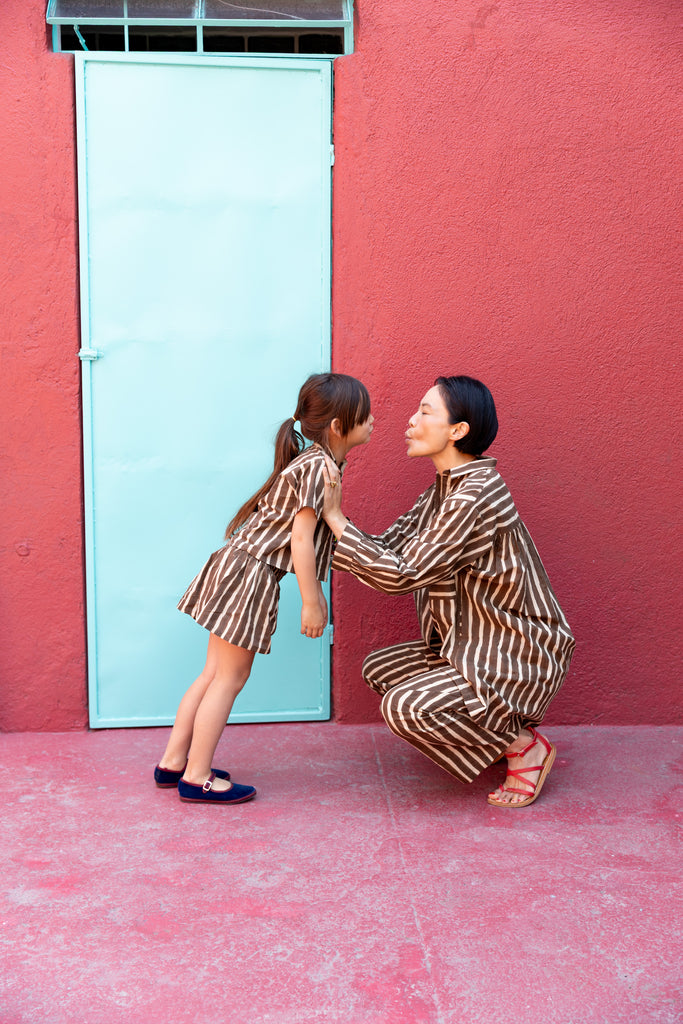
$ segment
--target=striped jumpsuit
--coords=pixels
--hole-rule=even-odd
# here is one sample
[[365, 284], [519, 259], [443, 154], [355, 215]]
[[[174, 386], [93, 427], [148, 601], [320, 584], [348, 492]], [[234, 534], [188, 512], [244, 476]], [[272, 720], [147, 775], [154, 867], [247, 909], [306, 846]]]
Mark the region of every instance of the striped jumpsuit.
[[364, 680], [382, 696], [381, 713], [391, 729], [461, 781], [470, 782], [503, 753], [525, 726], [539, 723], [567, 673], [575, 643], [535, 547], [491, 456], [436, 475], [436, 483], [421, 495], [413, 508], [379, 536], [369, 536], [349, 522], [336, 546], [332, 568], [347, 571], [372, 588], [388, 594], [414, 593], [422, 638], [371, 653], [363, 665]]
[[232, 644], [259, 653], [270, 653], [272, 635], [276, 630], [280, 591], [279, 584], [286, 572], [294, 572], [291, 550], [292, 525], [297, 512], [306, 507], [312, 508], [318, 520], [313, 538], [317, 580], [326, 580], [331, 559], [333, 535], [322, 519], [325, 457], [322, 446], [313, 444], [296, 457], [280, 474], [244, 525], [217, 551], [212, 554], [181, 598], [178, 608], [192, 617], [206, 629]]

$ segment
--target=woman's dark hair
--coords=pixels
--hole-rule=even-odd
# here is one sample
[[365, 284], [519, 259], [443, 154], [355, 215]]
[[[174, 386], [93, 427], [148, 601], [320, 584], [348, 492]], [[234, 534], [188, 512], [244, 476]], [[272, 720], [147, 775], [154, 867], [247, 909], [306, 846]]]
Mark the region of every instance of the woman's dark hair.
[[[304, 438], [323, 444], [327, 444], [330, 425], [335, 418], [340, 420], [340, 434], [346, 435], [357, 425], [366, 421], [370, 415], [371, 405], [369, 395], [364, 385], [354, 377], [336, 373], [312, 374], [301, 387], [294, 415], [284, 422], [279, 429], [275, 441], [275, 455], [273, 472], [263, 486], [243, 504], [228, 525], [225, 535], [227, 539], [243, 524], [256, 509], [260, 500], [268, 491], [277, 477], [304, 448]], [[295, 429], [295, 421], [300, 421], [301, 431]]]
[[436, 378], [435, 384], [439, 389], [448, 411], [450, 423], [468, 422], [470, 430], [464, 437], [454, 443], [457, 450], [465, 454], [480, 455], [493, 443], [498, 431], [498, 423], [494, 401], [490, 391], [483, 383], [467, 376], [441, 377]]

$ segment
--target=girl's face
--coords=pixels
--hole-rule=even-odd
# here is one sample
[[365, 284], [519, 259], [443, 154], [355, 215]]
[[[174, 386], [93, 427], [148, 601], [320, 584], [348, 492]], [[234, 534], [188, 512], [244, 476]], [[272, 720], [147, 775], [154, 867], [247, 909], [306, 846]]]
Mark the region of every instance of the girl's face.
[[437, 459], [449, 449], [453, 450], [453, 441], [462, 436], [461, 424], [449, 424], [449, 414], [438, 387], [434, 386], [424, 396], [417, 411], [410, 419], [406, 434], [407, 452], [409, 457], [426, 456]]
[[345, 442], [348, 450], [359, 445], [366, 444], [370, 439], [373, 430], [374, 418], [371, 413], [365, 421], [353, 427], [346, 437]]

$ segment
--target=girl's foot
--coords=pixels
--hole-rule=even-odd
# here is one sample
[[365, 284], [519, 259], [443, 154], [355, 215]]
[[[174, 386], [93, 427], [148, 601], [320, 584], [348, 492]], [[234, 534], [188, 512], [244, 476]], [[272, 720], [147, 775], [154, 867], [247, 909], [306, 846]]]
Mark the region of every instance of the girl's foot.
[[[161, 763], [154, 768], [154, 781], [159, 788], [176, 788], [186, 768], [186, 764], [177, 770], [168, 768]], [[230, 772], [219, 769], [211, 769], [218, 778], [228, 780], [230, 779]]]
[[182, 778], [177, 786], [180, 799], [187, 802], [225, 803], [241, 803], [252, 799], [257, 794], [254, 787], [230, 783], [225, 780], [218, 780], [213, 772], [203, 784], [190, 783]]
[[503, 784], [495, 792], [488, 794], [488, 802], [493, 805], [504, 807], [518, 807], [527, 806], [538, 797], [555, 758], [556, 747], [534, 729], [525, 730], [504, 754], [509, 759], [507, 776]]
[[229, 779], [229, 774], [227, 778], [221, 777], [212, 769], [210, 775], [205, 777], [189, 777], [185, 774], [182, 778], [182, 781], [194, 786], [202, 786], [211, 781], [211, 791], [216, 792], [224, 792], [230, 789], [233, 785]]
[[185, 769], [187, 762], [187, 757], [183, 760], [174, 760], [163, 757], [160, 761], [157, 767], [162, 770], [175, 772], [180, 771], [181, 775]]

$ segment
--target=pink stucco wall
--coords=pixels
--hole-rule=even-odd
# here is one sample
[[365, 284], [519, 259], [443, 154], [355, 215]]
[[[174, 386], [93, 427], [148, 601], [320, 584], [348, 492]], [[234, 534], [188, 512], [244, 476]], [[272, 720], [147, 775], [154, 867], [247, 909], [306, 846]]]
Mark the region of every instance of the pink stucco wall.
[[[496, 397], [501, 427], [492, 451], [538, 547], [579, 642], [573, 666], [548, 720], [569, 723], [630, 723], [681, 720], [680, 555], [674, 532], [681, 491], [672, 456], [681, 434], [675, 395], [680, 392], [680, 295], [676, 245], [681, 223], [676, 191], [682, 165], [677, 148], [681, 27], [677, 0], [519, 0], [515, 4], [408, 0], [359, 0], [356, 53], [335, 63], [334, 362], [368, 382], [378, 422], [371, 446], [350, 463], [345, 489], [349, 513], [360, 527], [379, 532], [433, 480], [431, 463], [408, 463], [402, 438], [407, 417], [437, 374], [467, 373], [486, 381]], [[335, 578], [334, 704], [337, 718], [346, 722], [377, 713], [377, 700], [359, 681], [363, 655], [371, 649], [419, 635], [411, 599], [376, 596], [349, 576]]]
[[[431, 0], [357, 0], [357, 52], [335, 64], [334, 365], [368, 382], [378, 423], [371, 447], [353, 455], [344, 491], [349, 512], [363, 528], [381, 530], [431, 482], [431, 465], [406, 462], [402, 438], [406, 418], [437, 373], [466, 372], [486, 380], [497, 399], [501, 429], [493, 451], [541, 553], [580, 644], [568, 681], [550, 712], [553, 722], [640, 723], [680, 720], [676, 557], [677, 480], [673, 478], [674, 394], [677, 383], [676, 207], [679, 12], [676, 0], [521, 0], [513, 5]], [[86, 725], [78, 347], [77, 244], [73, 84], [70, 58], [49, 52], [42, 0], [6, 0], [0, 11], [4, 47], [0, 67], [0, 235], [2, 296], [0, 457], [2, 461], [0, 723], [6, 729], [70, 729]], [[355, 722], [377, 717], [376, 701], [359, 680], [362, 657], [368, 650], [417, 634], [411, 601], [377, 596], [349, 577], [337, 576], [335, 583], [334, 705], [337, 719]]]
[[9, 730], [64, 730], [84, 727], [86, 720], [86, 688], [78, 347], [79, 349], [74, 94], [71, 59], [53, 55], [48, 47], [44, 2], [11, 0], [0, 6], [0, 27], [3, 43], [0, 70], [0, 286], [2, 313], [0, 372], [2, 395], [0, 406], [0, 682], [0, 727]]

